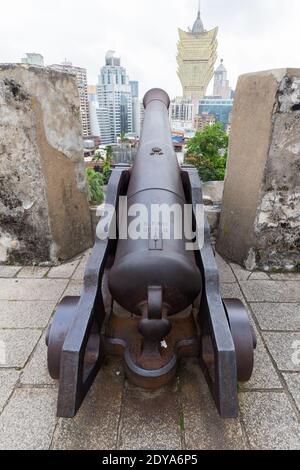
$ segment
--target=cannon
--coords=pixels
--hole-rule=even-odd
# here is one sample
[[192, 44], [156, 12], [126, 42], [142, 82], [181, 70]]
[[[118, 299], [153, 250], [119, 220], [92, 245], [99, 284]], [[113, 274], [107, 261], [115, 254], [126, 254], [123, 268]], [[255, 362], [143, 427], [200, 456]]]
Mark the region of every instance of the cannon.
[[[210, 238], [210, 230], [204, 211], [201, 218], [197, 212], [203, 206], [201, 181], [195, 168], [187, 165], [179, 166], [172, 142], [168, 113], [170, 102], [167, 93], [160, 89], [152, 89], [144, 97], [145, 116], [143, 130], [136, 158], [132, 166], [118, 164], [112, 171], [106, 197], [106, 206], [114, 209], [106, 221], [108, 237], [99, 236], [100, 221], [94, 247], [87, 262], [81, 297], [65, 297], [59, 305], [46, 336], [48, 351], [48, 369], [52, 378], [59, 380], [57, 416], [71, 418], [76, 414], [103, 363], [103, 359], [108, 355], [122, 356], [127, 378], [140, 387], [154, 390], [174, 379], [179, 361], [187, 357], [197, 357], [221, 417], [234, 419], [238, 414], [238, 382], [248, 381], [252, 375], [256, 340], [245, 306], [238, 299], [221, 299], [218, 271]], [[157, 209], [169, 209], [169, 223]], [[174, 213], [187, 214], [186, 207], [190, 208], [190, 217], [175, 217]], [[183, 229], [187, 218], [190, 223], [190, 230]]]

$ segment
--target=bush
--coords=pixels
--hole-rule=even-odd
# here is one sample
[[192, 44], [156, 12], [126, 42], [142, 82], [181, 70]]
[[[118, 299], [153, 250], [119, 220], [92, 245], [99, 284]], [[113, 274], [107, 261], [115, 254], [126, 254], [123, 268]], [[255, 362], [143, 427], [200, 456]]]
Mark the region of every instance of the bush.
[[88, 191], [89, 201], [92, 203], [102, 204], [104, 200], [103, 185], [103, 177], [102, 175], [91, 168], [87, 168], [86, 171], [87, 180], [88, 184]]
[[219, 123], [211, 126], [209, 125], [204, 128], [202, 132], [197, 132], [194, 137], [188, 142], [186, 162], [193, 165], [197, 168], [200, 178], [204, 181], [223, 181], [225, 177], [225, 173], [227, 160], [228, 140], [228, 136], [224, 131], [221, 124]]

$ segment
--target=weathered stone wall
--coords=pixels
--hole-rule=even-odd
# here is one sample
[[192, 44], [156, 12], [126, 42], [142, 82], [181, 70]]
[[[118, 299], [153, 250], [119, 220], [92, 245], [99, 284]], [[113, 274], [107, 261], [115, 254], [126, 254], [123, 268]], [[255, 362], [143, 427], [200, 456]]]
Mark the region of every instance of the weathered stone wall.
[[238, 83], [234, 107], [229, 150], [229, 158], [224, 190], [223, 205], [217, 247], [219, 252], [235, 262], [245, 265], [249, 269], [259, 268], [268, 270], [272, 268], [291, 269], [299, 266], [300, 258], [300, 69], [282, 69], [241, 76]]
[[24, 264], [49, 262], [53, 263], [70, 258], [91, 245], [91, 225], [87, 197], [84, 169], [78, 92], [74, 77], [48, 69], [23, 65], [0, 65], [0, 263], [17, 263]]

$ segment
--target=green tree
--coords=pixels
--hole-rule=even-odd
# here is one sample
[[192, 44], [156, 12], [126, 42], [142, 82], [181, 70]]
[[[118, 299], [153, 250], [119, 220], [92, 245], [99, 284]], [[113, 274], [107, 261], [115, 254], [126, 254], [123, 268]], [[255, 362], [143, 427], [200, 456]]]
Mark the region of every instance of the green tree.
[[104, 200], [103, 185], [103, 176], [98, 172], [91, 168], [87, 168], [86, 171], [87, 180], [88, 184], [88, 192], [89, 200], [91, 203], [95, 203], [102, 204]]
[[193, 138], [188, 142], [187, 147], [186, 163], [194, 165], [198, 170], [200, 178], [204, 181], [220, 181], [224, 180], [227, 160], [228, 142], [228, 135], [223, 131], [222, 124], [218, 123], [217, 124], [205, 126], [202, 132], [197, 132]]

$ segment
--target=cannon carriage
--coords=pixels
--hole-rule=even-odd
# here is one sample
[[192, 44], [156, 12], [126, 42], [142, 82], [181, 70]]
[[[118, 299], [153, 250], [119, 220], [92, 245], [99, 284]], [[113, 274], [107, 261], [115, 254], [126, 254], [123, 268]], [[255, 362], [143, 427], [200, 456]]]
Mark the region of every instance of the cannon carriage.
[[[179, 360], [185, 357], [197, 357], [202, 368], [220, 414], [224, 418], [235, 418], [238, 414], [237, 382], [250, 380], [253, 368], [253, 353], [256, 341], [245, 307], [238, 299], [221, 299], [219, 287], [219, 276], [211, 243], [209, 226], [205, 216], [199, 220], [196, 209], [202, 205], [202, 186], [196, 169], [187, 165], [179, 166], [173, 147], [168, 117], [169, 97], [162, 89], [152, 89], [144, 97], [145, 117], [144, 126], [136, 159], [133, 166], [117, 165], [113, 171], [109, 182], [106, 201], [115, 211], [108, 224], [109, 228], [118, 220], [117, 237], [97, 237], [93, 250], [86, 267], [83, 289], [80, 297], [67, 297], [60, 303], [47, 333], [48, 365], [50, 375], [59, 381], [57, 415], [64, 417], [74, 417], [107, 355], [123, 356], [127, 377], [139, 386], [150, 389], [158, 388], [174, 378]], [[160, 219], [150, 220], [153, 205], [179, 209], [183, 212], [188, 204], [192, 209], [191, 221], [195, 239], [190, 240], [183, 229], [181, 238], [177, 234], [184, 222], [171, 217], [166, 236], [164, 223]], [[148, 215], [138, 237], [122, 236], [124, 217], [128, 228], [139, 205], [144, 207]], [[126, 198], [126, 213], [120, 218], [120, 197]], [[197, 235], [203, 233], [203, 244]]]

